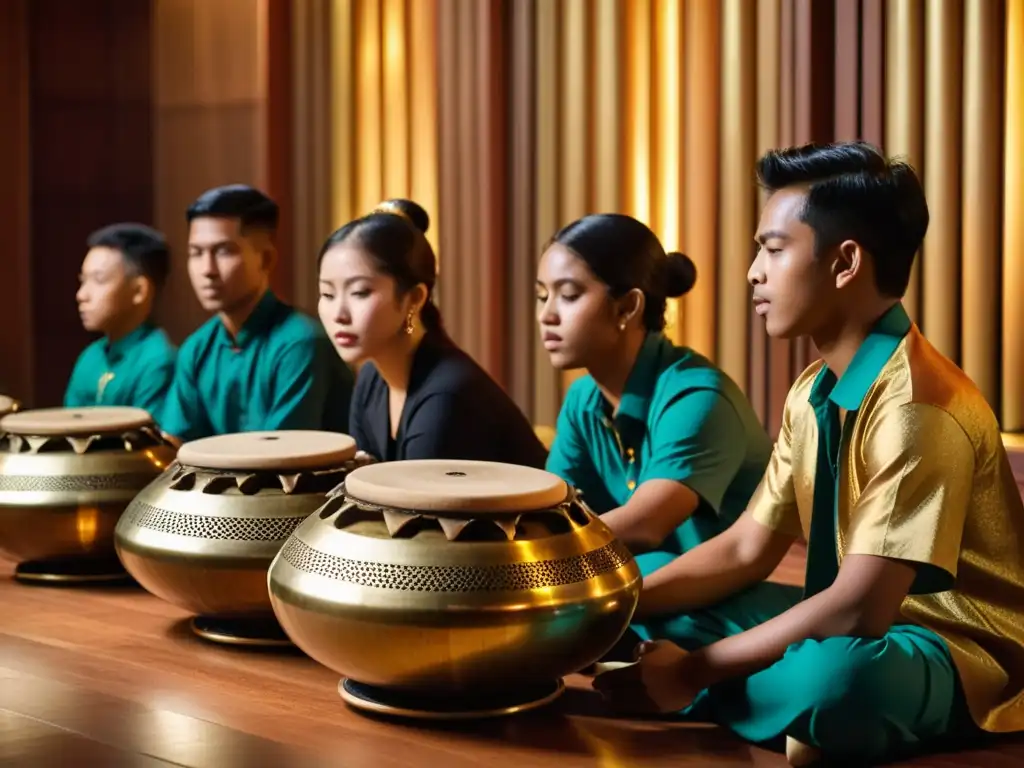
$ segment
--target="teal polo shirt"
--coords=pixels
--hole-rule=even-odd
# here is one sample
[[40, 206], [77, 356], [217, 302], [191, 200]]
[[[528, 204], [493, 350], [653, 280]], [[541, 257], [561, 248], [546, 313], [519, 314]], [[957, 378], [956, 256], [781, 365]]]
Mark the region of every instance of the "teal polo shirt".
[[672, 480], [686, 485], [701, 498], [697, 511], [664, 542], [659, 549], [677, 555], [720, 533], [739, 517], [763, 475], [771, 455], [771, 441], [742, 391], [725, 373], [690, 348], [673, 345], [662, 333], [650, 333], [645, 339], [626, 384], [617, 413], [613, 413], [591, 376], [583, 376], [570, 386], [558, 418], [555, 438], [546, 467], [582, 492], [586, 503], [599, 515], [626, 504], [638, 486], [653, 479]]
[[173, 380], [175, 367], [176, 351], [164, 331], [147, 322], [120, 339], [112, 342], [105, 338], [93, 342], [84, 349], [75, 364], [64, 397], [64, 407], [107, 406], [125, 406], [146, 409], [156, 420]]
[[[879, 319], [858, 349], [844, 374], [839, 378], [824, 364], [812, 384], [808, 399], [815, 413], [819, 434], [805, 581], [805, 596], [809, 597], [829, 587], [838, 575], [837, 528], [841, 450], [852, 429], [866, 394], [911, 328], [911, 320], [901, 304], [896, 304]], [[846, 415], [840, 424], [839, 409], [846, 411]]]
[[218, 316], [213, 317], [185, 340], [180, 349], [173, 384], [159, 422], [162, 430], [184, 441], [228, 433], [267, 430], [306, 429], [345, 432], [348, 426], [348, 412], [355, 376], [338, 355], [319, 322], [279, 300], [271, 291], [267, 291], [233, 339]]

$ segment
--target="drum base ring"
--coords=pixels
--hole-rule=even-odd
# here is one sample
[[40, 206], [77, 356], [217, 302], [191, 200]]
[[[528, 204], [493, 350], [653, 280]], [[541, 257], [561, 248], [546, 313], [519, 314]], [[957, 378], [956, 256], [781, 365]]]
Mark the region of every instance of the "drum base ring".
[[191, 631], [202, 639], [218, 644], [257, 647], [292, 647], [292, 643], [274, 617], [235, 617], [213, 616], [194, 616], [190, 622]]
[[374, 714], [428, 720], [462, 720], [492, 718], [522, 713], [542, 707], [556, 700], [566, 690], [563, 681], [559, 679], [516, 691], [506, 691], [474, 696], [467, 695], [457, 696], [444, 693], [433, 695], [385, 688], [360, 683], [345, 677], [339, 683], [338, 688], [341, 698], [353, 708]]
[[26, 584], [60, 586], [88, 585], [95, 584], [128, 584], [132, 582], [131, 576], [127, 573], [116, 559], [108, 560], [92, 560], [84, 558], [58, 559], [27, 561], [17, 564], [13, 575], [15, 580]]

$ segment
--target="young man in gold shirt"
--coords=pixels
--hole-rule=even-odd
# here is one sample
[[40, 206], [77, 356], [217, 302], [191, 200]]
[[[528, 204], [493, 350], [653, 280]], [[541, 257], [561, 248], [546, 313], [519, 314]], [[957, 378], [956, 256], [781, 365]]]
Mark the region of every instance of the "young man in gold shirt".
[[[769, 193], [756, 237], [759, 249], [748, 273], [756, 309], [772, 338], [811, 337], [822, 358], [799, 376], [788, 396], [781, 430], [768, 469], [746, 512], [728, 531], [646, 576], [633, 629], [644, 642], [635, 650], [640, 663], [598, 675], [594, 686], [623, 710], [675, 713], [719, 723], [752, 742], [784, 746], [793, 765], [875, 762], [957, 744], [981, 734], [1024, 730], [1024, 511], [992, 410], [966, 374], [929, 344], [900, 304], [930, 219], [920, 181], [908, 165], [888, 161], [869, 145], [852, 143], [772, 151], [759, 161], [758, 178]], [[802, 590], [763, 582], [800, 535], [808, 540], [806, 584]]]

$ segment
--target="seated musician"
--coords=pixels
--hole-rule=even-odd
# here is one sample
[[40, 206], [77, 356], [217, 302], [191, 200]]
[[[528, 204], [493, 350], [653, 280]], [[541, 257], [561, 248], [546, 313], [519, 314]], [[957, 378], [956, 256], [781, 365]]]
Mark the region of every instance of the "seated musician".
[[[970, 378], [928, 343], [900, 303], [930, 219], [921, 183], [909, 165], [888, 161], [868, 145], [853, 143], [771, 151], [758, 162], [759, 179], [769, 192], [756, 237], [760, 249], [749, 271], [756, 309], [772, 338], [811, 336], [823, 359], [808, 367], [791, 388], [770, 466], [744, 515], [729, 531], [646, 577], [637, 614], [639, 636], [663, 640], [639, 646], [639, 664], [600, 675], [594, 684], [622, 708], [674, 712], [719, 723], [752, 742], [785, 745], [793, 765], [872, 764], [990, 732], [1024, 731], [1024, 511], [993, 412]], [[809, 541], [805, 590], [763, 582], [801, 535]]]
[[667, 297], [683, 296], [697, 279], [692, 261], [680, 253], [666, 254], [657, 237], [644, 224], [623, 214], [590, 215], [565, 227], [553, 237], [539, 264], [537, 280], [538, 319], [544, 345], [556, 369], [585, 369], [587, 374], [570, 385], [559, 415], [547, 468], [580, 490], [589, 505], [637, 557], [645, 574], [726, 529], [743, 511], [767, 464], [772, 444], [744, 394], [726, 374], [694, 350], [673, 344], [663, 333]]
[[408, 200], [391, 200], [368, 215], [344, 225], [328, 237], [319, 254], [319, 314], [340, 355], [349, 364], [360, 365], [351, 412], [349, 433], [356, 439], [359, 450], [376, 460], [459, 459], [494, 461], [543, 468], [547, 453], [525, 416], [499, 385], [445, 333], [439, 311], [431, 297], [436, 275], [435, 253], [425, 236], [429, 223], [428, 214], [418, 205]]
[[278, 206], [260, 191], [244, 185], [231, 185], [206, 191], [188, 208], [189, 236], [188, 274], [202, 308], [217, 314], [187, 338], [180, 348], [173, 385], [161, 418], [161, 428], [172, 437], [186, 441], [219, 434], [276, 429], [307, 429], [345, 432], [354, 375], [337, 357], [317, 321], [281, 301], [268, 286], [277, 257], [274, 238], [278, 222]]
[[130, 406], [144, 409], [154, 416], [159, 412], [173, 379], [176, 351], [165, 333], [151, 321], [155, 301], [166, 280], [169, 268], [169, 250], [163, 235], [147, 226], [131, 223], [119, 223], [95, 231], [87, 239], [87, 252], [82, 264], [79, 289], [76, 295], [80, 317], [85, 330], [101, 333], [103, 337], [88, 345], [79, 356], [68, 383], [64, 398], [64, 407], [98, 406]]

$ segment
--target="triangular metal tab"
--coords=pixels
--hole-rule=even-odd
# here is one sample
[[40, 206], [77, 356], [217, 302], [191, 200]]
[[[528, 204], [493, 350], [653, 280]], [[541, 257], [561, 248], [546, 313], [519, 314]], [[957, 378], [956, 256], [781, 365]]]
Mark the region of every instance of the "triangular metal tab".
[[382, 510], [383, 516], [390, 536], [394, 537], [409, 523], [420, 516], [418, 515], [405, 513], [389, 510]]
[[295, 473], [293, 474], [283, 474], [278, 476], [281, 486], [281, 487], [285, 494], [290, 494], [294, 492], [302, 473]]

